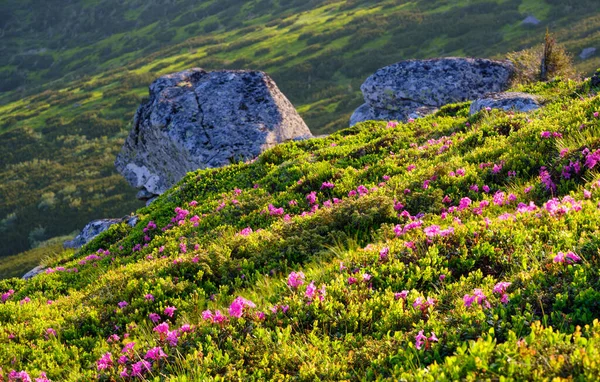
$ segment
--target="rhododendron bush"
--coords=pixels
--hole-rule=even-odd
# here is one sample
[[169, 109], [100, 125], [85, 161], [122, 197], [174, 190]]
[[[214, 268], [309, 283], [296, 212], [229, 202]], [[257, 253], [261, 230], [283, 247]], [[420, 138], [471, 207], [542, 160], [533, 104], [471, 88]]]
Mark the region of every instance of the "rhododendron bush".
[[488, 109], [469, 117], [467, 104], [450, 105], [433, 116], [406, 122], [366, 122], [324, 138], [282, 144], [262, 154], [256, 161], [191, 173], [154, 203], [138, 211], [140, 222], [134, 227], [115, 225], [76, 253], [66, 252], [49, 261], [46, 271], [30, 280], [0, 280], [0, 381], [150, 380], [379, 380], [540, 379], [571, 376], [586, 381], [600, 376], [600, 178], [597, 171], [600, 158], [600, 98], [588, 83], [556, 82], [525, 89], [545, 96], [545, 107], [528, 115]]

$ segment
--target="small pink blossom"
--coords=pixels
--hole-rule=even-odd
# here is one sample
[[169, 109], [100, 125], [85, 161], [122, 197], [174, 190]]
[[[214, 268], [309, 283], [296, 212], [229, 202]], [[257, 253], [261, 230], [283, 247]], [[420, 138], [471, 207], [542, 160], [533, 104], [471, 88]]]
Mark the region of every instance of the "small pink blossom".
[[291, 272], [288, 276], [287, 283], [291, 288], [296, 289], [301, 285], [304, 283], [305, 275], [301, 272]]

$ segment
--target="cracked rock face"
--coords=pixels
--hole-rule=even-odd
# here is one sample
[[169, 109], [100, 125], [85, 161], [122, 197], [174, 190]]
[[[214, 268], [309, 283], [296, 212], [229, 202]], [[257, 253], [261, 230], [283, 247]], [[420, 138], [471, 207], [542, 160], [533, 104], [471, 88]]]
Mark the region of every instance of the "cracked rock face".
[[361, 87], [365, 103], [357, 109], [351, 119], [351, 125], [365, 120], [383, 117], [388, 120], [405, 120], [433, 113], [442, 105], [476, 99], [487, 93], [502, 91], [509, 87], [512, 74], [515, 70], [509, 61], [495, 61], [487, 59], [457, 58], [452, 57], [423, 60], [411, 60], [399, 62], [379, 69], [364, 82]]
[[471, 115], [483, 109], [489, 108], [494, 109], [500, 109], [508, 111], [511, 110], [523, 112], [528, 112], [540, 108], [540, 104], [539, 97], [527, 93], [517, 92], [506, 92], [502, 93], [492, 93], [478, 99], [471, 104], [470, 109], [470, 113]]
[[81, 247], [89, 242], [101, 233], [107, 230], [113, 225], [125, 222], [132, 227], [137, 223], [138, 217], [134, 215], [122, 218], [97, 219], [92, 221], [85, 225], [81, 232], [72, 240], [66, 241], [62, 244], [64, 248], [74, 248], [76, 249]]
[[175, 184], [190, 171], [205, 168], [218, 167], [255, 157], [265, 150], [287, 140], [312, 138], [309, 129], [291, 104], [268, 75], [259, 71], [233, 71], [229, 70], [209, 72], [195, 68], [158, 78], [149, 88], [150, 100], [139, 107], [134, 118], [133, 127], [115, 163], [117, 169], [131, 185], [139, 189], [138, 197], [146, 200], [163, 193]]

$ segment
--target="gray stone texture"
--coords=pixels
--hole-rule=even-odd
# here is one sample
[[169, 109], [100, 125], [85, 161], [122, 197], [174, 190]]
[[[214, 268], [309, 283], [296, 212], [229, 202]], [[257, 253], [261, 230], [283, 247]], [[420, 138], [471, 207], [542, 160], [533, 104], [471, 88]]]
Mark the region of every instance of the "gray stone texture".
[[101, 233], [107, 230], [111, 226], [115, 224], [126, 223], [132, 227], [138, 222], [138, 216], [126, 216], [128, 217], [120, 218], [100, 219], [94, 220], [85, 225], [81, 232], [72, 240], [63, 242], [63, 246], [66, 248], [79, 248], [91, 241], [93, 239]]
[[470, 109], [470, 115], [474, 114], [479, 111], [486, 108], [507, 110], [506, 111], [512, 110], [523, 112], [528, 112], [540, 108], [540, 102], [539, 97], [526, 93], [516, 92], [505, 92], [503, 93], [492, 93], [478, 99], [471, 104]]
[[268, 75], [259, 71], [236, 71], [228, 70], [209, 72], [196, 68], [158, 78], [149, 88], [150, 99], [139, 107], [133, 121], [133, 127], [115, 163], [117, 169], [133, 187], [140, 189], [138, 196], [145, 201], [165, 192], [189, 172], [197, 169], [219, 167], [242, 160], [247, 160], [255, 157], [265, 150], [287, 140], [308, 138], [312, 136], [307, 126], [291, 104]]
[[487, 93], [503, 91], [509, 87], [514, 68], [510, 62], [485, 59], [461, 58], [450, 57], [424, 60], [411, 60], [399, 62], [379, 69], [365, 81], [361, 87], [365, 103], [357, 109], [351, 118], [351, 125], [369, 119], [402, 120], [423, 116], [434, 112], [441, 106], [451, 103], [477, 99]]

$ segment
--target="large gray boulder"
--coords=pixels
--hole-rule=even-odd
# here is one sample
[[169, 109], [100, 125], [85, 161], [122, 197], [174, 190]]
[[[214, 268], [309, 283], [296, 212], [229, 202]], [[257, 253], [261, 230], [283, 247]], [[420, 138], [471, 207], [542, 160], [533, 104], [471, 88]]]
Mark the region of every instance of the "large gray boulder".
[[209, 72], [195, 68], [158, 78], [149, 88], [150, 99], [138, 108], [130, 134], [116, 159], [115, 166], [130, 184], [140, 190], [138, 197], [147, 200], [163, 193], [175, 184], [190, 171], [204, 168], [219, 167], [242, 160], [254, 158], [265, 150], [287, 140], [308, 138], [312, 137], [309, 129], [291, 104], [268, 75], [259, 71], [236, 71], [228, 70]]
[[492, 93], [478, 99], [471, 104], [470, 109], [470, 115], [474, 114], [479, 111], [486, 108], [495, 109], [500, 109], [508, 111], [511, 110], [523, 112], [528, 112], [540, 108], [540, 101], [539, 97], [527, 93], [517, 92], [506, 92], [502, 93]]
[[505, 90], [509, 87], [514, 68], [509, 61], [496, 61], [487, 59], [455, 58], [450, 57], [424, 60], [411, 60], [399, 62], [379, 69], [364, 82], [361, 87], [365, 104], [359, 107], [351, 119], [351, 124], [366, 120], [372, 117], [383, 116], [387, 119], [404, 120], [432, 113], [445, 104], [476, 99], [490, 92], [499, 92]]
[[137, 223], [138, 217], [134, 215], [121, 218], [100, 219], [94, 220], [85, 225], [81, 232], [72, 240], [63, 242], [64, 248], [79, 248], [91, 241], [93, 239], [101, 233], [107, 230], [111, 226], [115, 224], [126, 223], [132, 227]]

